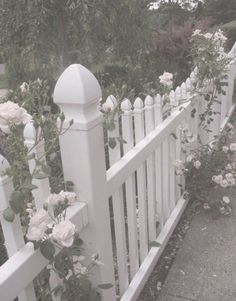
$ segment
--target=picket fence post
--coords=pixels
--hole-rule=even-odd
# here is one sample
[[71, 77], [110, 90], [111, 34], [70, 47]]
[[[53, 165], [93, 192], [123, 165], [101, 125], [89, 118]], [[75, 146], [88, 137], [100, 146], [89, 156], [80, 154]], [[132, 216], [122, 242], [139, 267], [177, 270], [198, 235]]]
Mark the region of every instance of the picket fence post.
[[[79, 64], [72, 64], [61, 75], [56, 84], [54, 92], [54, 102], [58, 105], [65, 116], [65, 120], [63, 124], [63, 128], [66, 132], [60, 136], [60, 146], [64, 176], [65, 180], [74, 182], [75, 192], [79, 195], [79, 199], [86, 202], [88, 205], [89, 224], [81, 234], [87, 254], [98, 253], [100, 261], [104, 264], [92, 271], [94, 284], [109, 283], [114, 284], [111, 289], [101, 291], [103, 300], [110, 301], [116, 299], [115, 288], [115, 283], [113, 263], [111, 233], [109, 211], [109, 205], [107, 193], [107, 188], [104, 145], [103, 126], [103, 118], [98, 109], [98, 104], [101, 98], [101, 89], [97, 80], [91, 72], [83, 66]], [[70, 122], [73, 118], [73, 125], [70, 127]]]

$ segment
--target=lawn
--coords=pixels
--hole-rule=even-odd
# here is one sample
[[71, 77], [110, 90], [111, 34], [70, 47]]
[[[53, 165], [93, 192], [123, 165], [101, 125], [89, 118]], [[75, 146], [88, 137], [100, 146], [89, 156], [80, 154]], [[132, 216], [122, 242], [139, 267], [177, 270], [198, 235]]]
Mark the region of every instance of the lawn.
[[6, 75], [4, 74], [0, 74], [0, 89], [7, 89], [7, 84]]

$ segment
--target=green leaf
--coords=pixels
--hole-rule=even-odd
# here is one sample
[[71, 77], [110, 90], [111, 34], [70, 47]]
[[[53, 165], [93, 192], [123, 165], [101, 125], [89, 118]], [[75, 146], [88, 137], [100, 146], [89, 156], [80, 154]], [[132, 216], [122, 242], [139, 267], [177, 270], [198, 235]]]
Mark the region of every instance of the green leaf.
[[161, 245], [159, 242], [155, 241], [150, 241], [149, 244], [150, 249], [152, 247], [160, 247]]
[[11, 208], [16, 214], [21, 212], [24, 207], [24, 201], [25, 197], [24, 193], [23, 193], [20, 191], [14, 191], [11, 195], [10, 204]]
[[110, 139], [109, 137], [109, 141], [108, 144], [110, 148], [114, 149], [116, 147], [117, 143], [115, 139], [116, 138], [111, 137]]
[[33, 176], [34, 179], [44, 179], [49, 177], [48, 174], [46, 174], [42, 172], [36, 172], [38, 173], [34, 173]]
[[62, 285], [58, 285], [58, 286], [54, 288], [54, 292], [53, 293], [55, 297], [60, 296], [61, 296], [62, 292], [63, 292], [63, 288]]
[[55, 247], [51, 241], [47, 240], [45, 241], [43, 241], [40, 246], [40, 250], [42, 254], [46, 259], [51, 260], [53, 259], [55, 252]]
[[112, 288], [114, 286], [110, 283], [103, 283], [105, 284], [100, 284], [99, 283], [98, 288], [105, 290]]
[[42, 168], [43, 173], [47, 174], [49, 177], [51, 174], [51, 167], [47, 165], [43, 165]]
[[128, 142], [126, 140], [121, 137], [117, 137], [117, 140], [120, 142], [118, 143], [125, 144]]
[[9, 207], [3, 211], [3, 216], [5, 220], [9, 222], [13, 222], [15, 217], [15, 215], [14, 211], [10, 208]]
[[38, 188], [37, 186], [31, 183], [31, 180], [27, 179], [24, 183], [23, 181], [22, 188], [25, 189], [30, 190], [30, 191], [35, 189]]
[[80, 277], [79, 280], [79, 285], [82, 290], [86, 292], [90, 290], [91, 288], [91, 282], [85, 277]]
[[175, 133], [171, 133], [171, 137], [172, 135], [174, 139], [177, 140], [178, 140], [178, 138]]
[[111, 131], [115, 130], [116, 127], [115, 123], [111, 121], [111, 122], [106, 123], [106, 127], [108, 131]]
[[64, 123], [65, 117], [65, 116], [63, 112], [61, 112], [59, 116], [59, 117], [62, 123], [63, 121]]

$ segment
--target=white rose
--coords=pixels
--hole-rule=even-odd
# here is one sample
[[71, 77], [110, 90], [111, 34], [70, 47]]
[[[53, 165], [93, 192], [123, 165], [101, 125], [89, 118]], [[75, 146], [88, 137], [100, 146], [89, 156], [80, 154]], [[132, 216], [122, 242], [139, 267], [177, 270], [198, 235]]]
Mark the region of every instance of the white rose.
[[193, 160], [194, 156], [190, 154], [190, 155], [187, 156], [186, 160], [187, 162], [191, 162]]
[[195, 164], [193, 164], [196, 169], [199, 169], [201, 165], [201, 162], [198, 160], [193, 163]]
[[75, 231], [75, 225], [73, 224], [69, 221], [63, 221], [58, 224], [55, 225], [52, 232], [52, 236], [57, 242], [63, 246], [68, 247], [69, 247], [73, 244]]
[[109, 112], [113, 109], [109, 104], [105, 103], [102, 105], [102, 110], [105, 112]]
[[193, 32], [192, 36], [201, 35], [201, 30], [197, 29]]
[[204, 34], [204, 37], [207, 39], [211, 39], [213, 35], [214, 34], [209, 33], [205, 33], [207, 34]]
[[231, 143], [230, 146], [230, 150], [232, 151], [236, 151], [236, 143]]
[[168, 72], [164, 72], [163, 75], [159, 76], [160, 82], [162, 84], [165, 86], [170, 87], [172, 87], [173, 83], [173, 74]]
[[227, 146], [223, 146], [222, 151], [223, 149], [223, 152], [227, 153], [229, 149]]
[[30, 227], [33, 226], [37, 227], [41, 225], [42, 224], [48, 224], [50, 222], [50, 218], [47, 211], [43, 209], [42, 209], [38, 211], [30, 218], [30, 224], [29, 222]]
[[234, 167], [230, 164], [227, 164], [225, 168], [226, 170], [230, 170]]
[[220, 184], [221, 187], [224, 188], [228, 187], [228, 184], [227, 179], [226, 181], [225, 179], [221, 181]]
[[64, 200], [61, 195], [53, 193], [52, 195], [51, 193], [45, 202], [46, 205], [49, 206], [55, 206], [57, 205]]
[[226, 196], [225, 195], [222, 199], [225, 204], [229, 204], [230, 203], [230, 199]]
[[235, 179], [233, 178], [229, 178], [231, 179], [227, 179], [227, 182], [229, 186], [234, 186], [235, 184]]
[[27, 93], [29, 89], [29, 85], [25, 82], [24, 81], [20, 87], [21, 93], [23, 94]]
[[206, 210], [210, 209], [210, 207], [208, 203], [204, 203], [203, 206], [204, 209]]
[[38, 241], [42, 239], [44, 237], [46, 228], [47, 228], [47, 225], [44, 223], [43, 223], [38, 226], [30, 226], [28, 229], [26, 236], [28, 240], [33, 241]]
[[233, 174], [232, 173], [228, 173], [226, 174], [225, 175], [226, 179], [229, 180], [227, 179], [232, 179], [233, 178]]
[[181, 168], [183, 165], [183, 161], [181, 160], [175, 160], [174, 165], [176, 168]]
[[72, 205], [77, 199], [76, 193], [75, 192], [61, 191], [59, 194], [64, 201], [65, 202], [70, 205]]
[[19, 105], [10, 101], [6, 101], [8, 102], [2, 103], [0, 105], [0, 126], [4, 126], [16, 124], [17, 125], [22, 123], [25, 124], [31, 121], [33, 119], [32, 118], [23, 107], [19, 107]]
[[223, 176], [221, 175], [217, 175], [219, 176], [214, 176], [214, 180], [212, 181], [214, 181], [218, 184], [220, 184], [223, 180]]

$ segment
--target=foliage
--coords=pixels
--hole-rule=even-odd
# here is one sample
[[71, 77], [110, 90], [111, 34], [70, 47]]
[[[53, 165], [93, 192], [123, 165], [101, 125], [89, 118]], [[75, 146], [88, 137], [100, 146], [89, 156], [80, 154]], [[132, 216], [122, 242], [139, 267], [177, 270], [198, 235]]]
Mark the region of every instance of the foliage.
[[191, 49], [195, 70], [193, 86], [191, 93], [193, 98], [198, 95], [202, 96], [205, 100], [207, 104], [206, 110], [200, 115], [200, 120], [205, 130], [209, 131], [208, 126], [213, 120], [213, 116], [220, 113], [214, 110], [214, 104], [219, 103], [218, 99], [218, 95], [221, 94], [225, 95], [226, 93], [223, 87], [227, 86], [227, 68], [229, 61], [229, 59], [224, 49], [224, 45], [227, 39], [223, 34], [221, 30], [219, 30], [213, 33], [207, 33], [203, 34], [200, 30], [195, 30], [192, 36], [192, 49]]
[[62, 69], [72, 63], [81, 63], [105, 79], [108, 72], [114, 76], [117, 70], [109, 69], [117, 66], [127, 72], [127, 64], [139, 65], [142, 55], [146, 52], [149, 38], [148, 31], [148, 5], [150, 1], [144, 0], [111, 2], [107, 0], [91, 1], [64, 0], [60, 1], [56, 0], [18, 1], [16, 6], [13, 0], [7, 1], [3, 0], [0, 4], [1, 19], [0, 24], [2, 31], [0, 42], [2, 54], [7, 63], [7, 73], [11, 88], [24, 81], [34, 80], [38, 77], [50, 80], [57, 78]]
[[232, 210], [229, 198], [227, 196], [229, 190], [235, 186], [235, 166], [233, 158], [235, 150], [235, 144], [225, 145], [229, 135], [232, 136], [232, 126], [229, 124], [226, 130], [210, 145], [203, 145], [197, 150], [195, 152], [191, 152], [187, 157], [187, 161], [184, 166], [183, 173], [186, 179], [186, 190], [189, 194], [191, 200], [192, 200], [196, 206], [198, 203], [202, 204], [204, 209], [211, 210], [214, 216], [221, 214], [226, 215], [230, 214]]
[[219, 25], [227, 23], [236, 19], [236, 2], [233, 0], [226, 0], [228, 1], [220, 0], [206, 0], [204, 4], [204, 13], [205, 15], [213, 17], [215, 24]]

